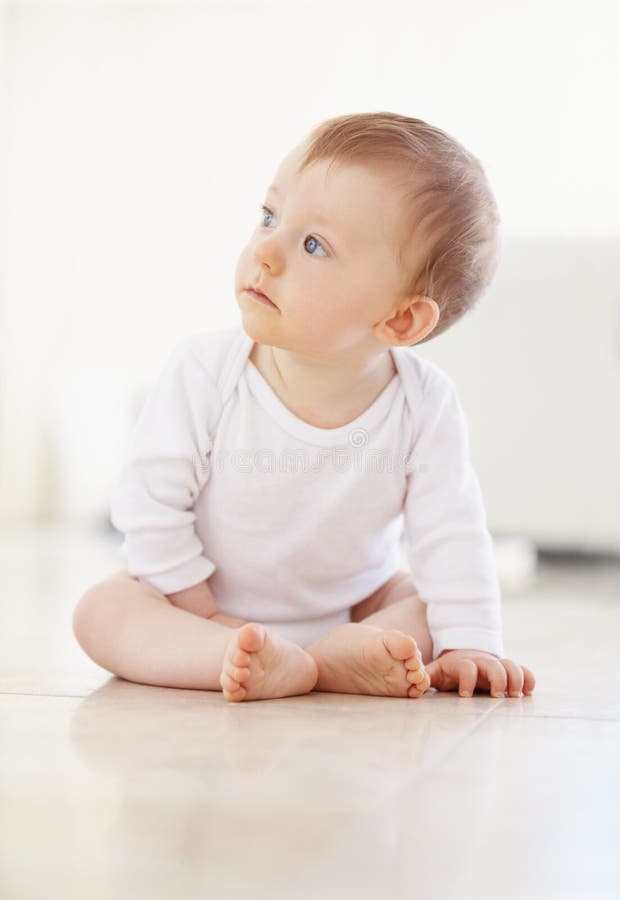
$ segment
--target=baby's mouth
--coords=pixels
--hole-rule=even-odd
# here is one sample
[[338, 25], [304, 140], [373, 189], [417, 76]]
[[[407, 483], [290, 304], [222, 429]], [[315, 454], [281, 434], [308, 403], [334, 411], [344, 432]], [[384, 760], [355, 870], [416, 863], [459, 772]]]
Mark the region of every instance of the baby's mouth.
[[274, 302], [265, 294], [249, 286], [245, 291], [257, 300], [262, 303], [273, 307], [278, 308]]

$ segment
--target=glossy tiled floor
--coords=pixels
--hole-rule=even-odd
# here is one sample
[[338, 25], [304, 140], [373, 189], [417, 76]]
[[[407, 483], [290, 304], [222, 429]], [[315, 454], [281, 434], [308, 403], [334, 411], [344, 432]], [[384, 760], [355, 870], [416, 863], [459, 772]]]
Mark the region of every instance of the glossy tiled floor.
[[118, 537], [50, 530], [0, 535], [0, 560], [4, 577], [0, 629], [0, 896], [5, 900], [42, 897], [135, 900], [179, 897], [308, 900], [339, 898], [529, 898], [618, 898], [620, 894], [620, 568], [541, 570], [535, 585], [522, 595], [503, 596], [506, 655], [529, 666], [538, 678], [532, 698], [496, 700], [481, 695], [467, 700], [431, 691], [420, 701], [314, 693], [306, 697], [230, 705], [218, 693], [174, 690], [137, 685], [114, 678], [86, 658], [71, 636], [71, 614], [78, 597], [91, 584], [122, 566]]

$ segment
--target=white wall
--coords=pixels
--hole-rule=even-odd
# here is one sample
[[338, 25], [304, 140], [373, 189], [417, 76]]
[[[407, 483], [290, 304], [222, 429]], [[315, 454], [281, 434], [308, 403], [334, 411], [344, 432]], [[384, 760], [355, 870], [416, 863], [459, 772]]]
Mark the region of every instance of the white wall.
[[[8, 109], [1, 117], [9, 131], [8, 290], [0, 347], [5, 370], [1, 433], [0, 514], [9, 520], [105, 510], [106, 493], [122, 456], [132, 400], [155, 374], [174, 341], [184, 334], [239, 322], [232, 285], [234, 265], [241, 246], [256, 221], [264, 190], [284, 152], [318, 121], [343, 112], [388, 109], [424, 118], [453, 134], [482, 159], [497, 194], [507, 236], [620, 237], [620, 185], [615, 175], [619, 146], [615, 94], [620, 74], [615, 45], [620, 15], [614, 2], [524, 2], [516, 6], [484, 0], [446, 0], [442, 3], [353, 0], [226, 2], [22, 2], [8, 7]], [[476, 355], [477, 334], [472, 333], [453, 352]]]

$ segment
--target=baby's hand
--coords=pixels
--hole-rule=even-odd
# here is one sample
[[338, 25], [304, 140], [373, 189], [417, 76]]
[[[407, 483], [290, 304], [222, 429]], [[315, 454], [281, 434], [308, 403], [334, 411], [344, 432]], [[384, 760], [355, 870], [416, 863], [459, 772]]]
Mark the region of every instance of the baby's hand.
[[444, 651], [437, 659], [425, 665], [426, 670], [431, 680], [431, 686], [440, 691], [449, 691], [457, 689], [462, 697], [471, 697], [476, 687], [484, 692], [489, 691], [495, 697], [503, 697], [506, 690], [512, 697], [520, 697], [522, 693], [531, 694], [535, 686], [535, 677], [530, 670], [507, 659], [500, 659], [492, 654], [476, 650], [461, 649]]

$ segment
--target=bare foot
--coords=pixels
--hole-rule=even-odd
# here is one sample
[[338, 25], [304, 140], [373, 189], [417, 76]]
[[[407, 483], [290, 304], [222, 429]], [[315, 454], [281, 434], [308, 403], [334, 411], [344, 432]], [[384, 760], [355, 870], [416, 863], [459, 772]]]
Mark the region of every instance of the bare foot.
[[226, 649], [220, 681], [225, 700], [236, 702], [247, 700], [270, 699], [309, 693], [313, 688], [317, 678], [317, 667], [313, 659], [302, 647], [279, 636], [258, 623], [247, 623], [235, 632]]
[[424, 668], [421, 655], [413, 637], [395, 629], [384, 630], [358, 623], [345, 623], [318, 640], [307, 649], [317, 662], [319, 675], [315, 690], [374, 695], [419, 698], [430, 686], [430, 678]]

